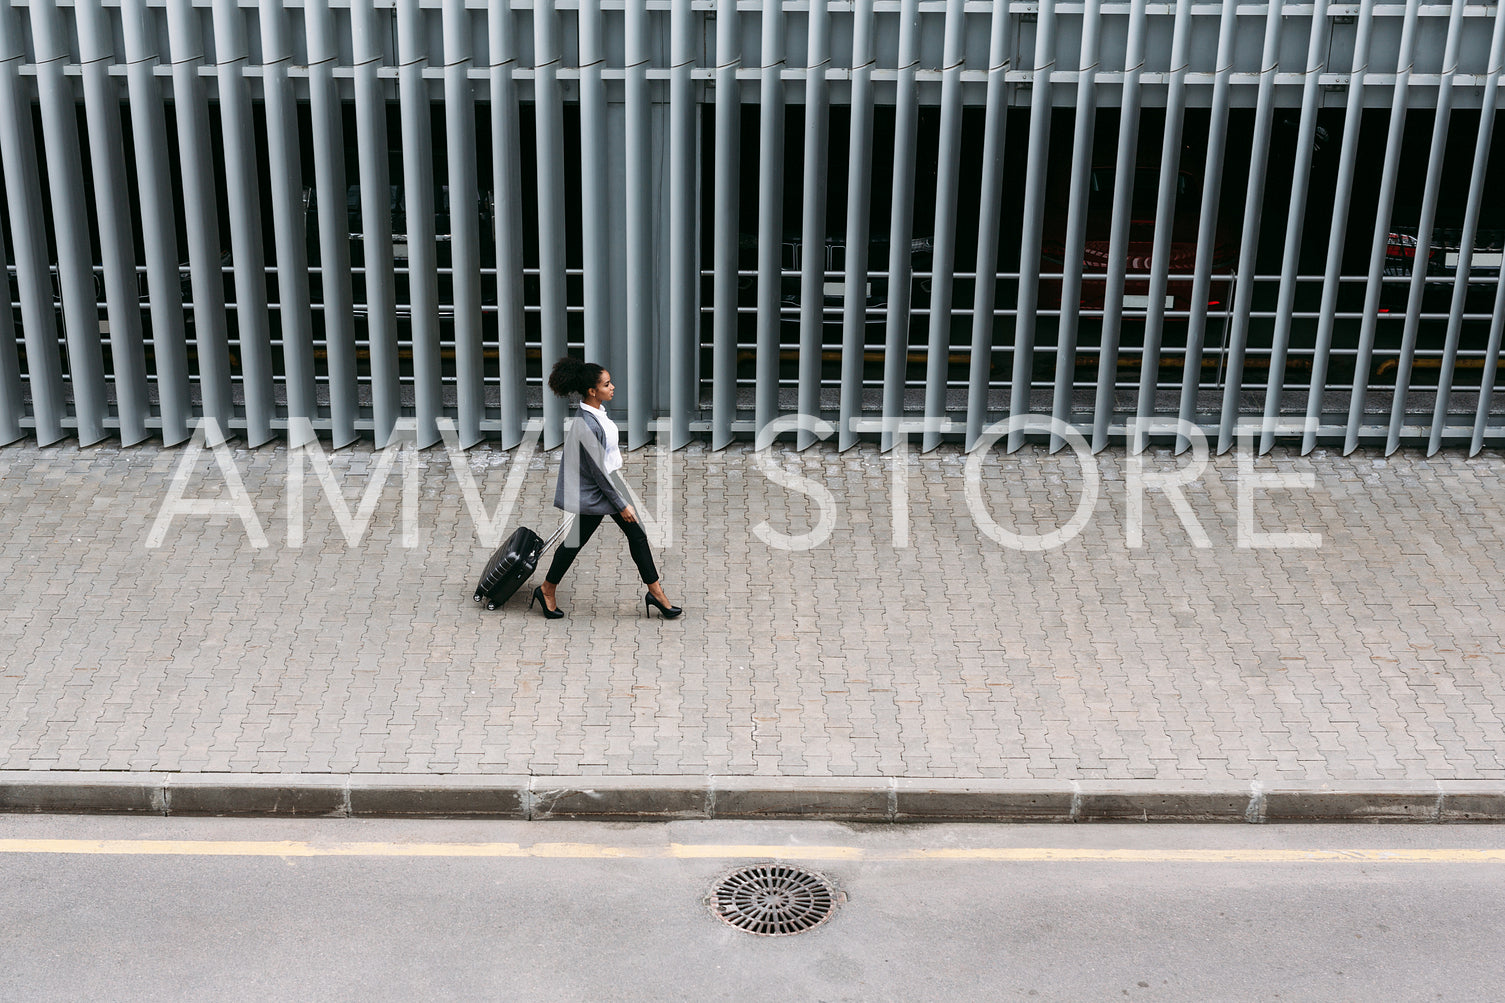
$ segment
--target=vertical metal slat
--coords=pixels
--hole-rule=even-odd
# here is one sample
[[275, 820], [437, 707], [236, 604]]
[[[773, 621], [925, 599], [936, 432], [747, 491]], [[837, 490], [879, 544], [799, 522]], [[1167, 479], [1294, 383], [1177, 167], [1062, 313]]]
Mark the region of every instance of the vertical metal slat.
[[[1237, 22], [1237, 4], [1224, 4], [1221, 15], [1207, 145], [1187, 340], [1183, 370], [1183, 381], [1178, 417], [1183, 424], [1191, 424], [1197, 412], [1200, 387], [1201, 364], [1204, 350], [1216, 228], [1226, 144], [1231, 77]], [[1187, 436], [1178, 435], [1176, 453], [1184, 452], [1191, 444]]]
[[275, 410], [272, 380], [272, 366], [258, 167], [249, 84], [245, 75], [248, 53], [243, 12], [236, 0], [213, 0], [217, 84], [225, 150], [225, 169], [235, 294], [235, 326], [239, 337], [246, 438], [252, 448], [273, 439], [272, 422]]
[[[567, 304], [563, 177], [565, 169], [563, 147], [562, 97], [557, 75], [562, 58], [559, 19], [554, 0], [542, 0], [534, 9], [535, 78], [534, 82], [537, 150], [541, 333], [544, 371], [567, 352]], [[545, 448], [555, 448], [563, 442], [564, 402], [546, 390], [543, 396]]]
[[1482, 375], [1469, 456], [1477, 455], [1482, 448], [1484, 436], [1489, 429], [1488, 424], [1493, 393], [1495, 386], [1502, 347], [1502, 335], [1505, 331], [1505, 271], [1497, 280], [1496, 296], [1493, 306], [1491, 327], [1485, 355], [1485, 366]]
[[470, 79], [473, 40], [472, 17], [462, 0], [444, 0], [442, 12], [444, 38], [445, 116], [455, 348], [457, 433], [460, 445], [467, 448], [482, 440], [481, 423], [484, 416], [484, 363], [481, 306], [480, 215], [474, 86]]
[[[1447, 416], [1462, 327], [1462, 316], [1469, 287], [1469, 280], [1493, 133], [1494, 115], [1481, 112], [1464, 221], [1459, 247], [1459, 258], [1454, 280], [1454, 288], [1427, 451], [1428, 456], [1434, 455], [1441, 447], [1444, 424]], [[1482, 92], [1481, 109], [1497, 108], [1499, 84], [1505, 57], [1505, 3], [1497, 8], [1485, 85]]]
[[740, 156], [740, 89], [736, 76], [741, 64], [739, 21], [735, 0], [719, 0], [717, 12], [715, 111], [714, 239], [713, 266], [712, 449], [722, 449], [732, 441], [731, 425], [736, 409], [736, 364], [739, 233], [738, 209]]
[[[218, 222], [218, 197], [214, 179], [207, 100], [199, 70], [204, 60], [202, 18], [191, 0], [169, 0], [169, 37], [173, 70], [173, 102], [179, 154], [192, 303], [193, 333], [198, 367], [202, 417], [215, 420], [219, 436], [227, 433], [234, 414], [227, 332], [227, 320], [222, 265], [224, 249]], [[216, 430], [206, 431], [206, 445], [218, 444], [207, 440]]]
[[940, 422], [944, 419], [951, 321], [955, 249], [961, 115], [961, 77], [964, 61], [965, 8], [963, 4], [952, 4], [947, 7], [943, 54], [940, 136], [937, 157], [937, 185], [926, 377], [924, 451], [933, 450], [941, 441]]
[[838, 446], [843, 452], [859, 441], [853, 423], [862, 411], [862, 378], [866, 336], [869, 275], [870, 211], [872, 187], [873, 121], [873, 94], [872, 71], [876, 61], [873, 0], [857, 0], [853, 14], [853, 41], [847, 214], [840, 407]]
[[[26, 409], [19, 365], [19, 356], [16, 346], [13, 312], [7, 298], [6, 308], [0, 311], [0, 446], [21, 439], [25, 434], [22, 422]], [[8, 277], [10, 262], [3, 228], [0, 228], [0, 269], [5, 269]]]
[[[1053, 418], [1062, 423], [1069, 422], [1073, 409], [1073, 391], [1083, 277], [1087, 205], [1093, 161], [1093, 146], [1096, 112], [1096, 75], [1099, 64], [1101, 0], [1086, 0], [1083, 10], [1066, 225], [1064, 243], [1055, 375], [1052, 409]], [[1051, 451], [1062, 449], [1067, 441], [1058, 433], [1052, 432]]]
[[[1039, 289], [1040, 258], [1048, 164], [1051, 104], [1050, 76], [1055, 64], [1055, 0], [1040, 0], [1032, 88], [1020, 258], [1020, 273], [1012, 379], [1009, 406], [1011, 420], [1029, 413]], [[1021, 427], [1010, 434], [1007, 445], [1009, 451], [1016, 451], [1023, 444], [1023, 431]]]
[[[1451, 110], [1460, 41], [1463, 5], [1455, 2], [1450, 11], [1441, 78], [1438, 89], [1429, 156], [1424, 185], [1409, 292], [1387, 438], [1386, 455], [1393, 453], [1399, 445], [1411, 377], [1435, 219]], [[1489, 106], [1485, 106], [1481, 118], [1490, 115]]]
[[699, 256], [696, 240], [697, 205], [695, 123], [696, 108], [691, 76], [694, 60], [694, 18], [690, 5], [678, 4], [671, 7], [670, 128], [669, 168], [670, 310], [669, 338], [671, 449], [689, 444], [691, 414], [698, 406], [695, 382]]
[[888, 271], [888, 299], [885, 329], [883, 415], [886, 425], [880, 445], [885, 452], [896, 442], [890, 425], [904, 415], [911, 298], [913, 220], [918, 99], [917, 76], [920, 47], [920, 17], [918, 0], [904, 0], [900, 9], [899, 42], [895, 102], [895, 140]]
[[137, 444], [147, 438], [148, 401], [139, 291], [135, 264], [133, 228], [130, 217], [124, 146], [120, 116], [121, 95], [108, 70], [115, 61], [112, 27], [98, 0], [83, 0], [75, 5], [83, 76], [88, 138], [105, 291], [119, 436], [123, 445]]
[[1300, 259], [1301, 245], [1316, 133], [1320, 74], [1324, 71], [1329, 40], [1327, 0], [1316, 0], [1313, 8], [1292, 179], [1283, 258], [1269, 365], [1263, 423], [1259, 448], [1261, 455], [1273, 447], [1276, 422], [1280, 415]]
[[514, 72], [517, 67], [517, 42], [515, 18], [510, 0], [491, 0], [487, 13], [490, 56], [490, 102], [497, 279], [500, 426], [502, 447], [512, 449], [522, 441], [526, 412], [526, 367], [523, 287], [522, 201], [519, 108]]
[[0, 161], [4, 173], [11, 237], [14, 248], [35, 433], [41, 446], [53, 443], [64, 437], [62, 418], [65, 409], [57, 331], [50, 287], [47, 243], [41, 205], [40, 182], [30, 100], [18, 71], [26, 53], [17, 10], [9, 3], [0, 4], [0, 148], [6, 152]]
[[1130, 10], [1129, 34], [1121, 105], [1108, 264], [1094, 419], [1093, 451], [1105, 448], [1116, 395], [1116, 377], [1121, 328], [1133, 190], [1136, 170], [1141, 97], [1140, 76], [1143, 69], [1147, 23], [1145, 0], [1134, 0]]
[[965, 446], [969, 451], [978, 442], [988, 417], [988, 396], [990, 388], [1000, 220], [1007, 107], [1007, 73], [1010, 65], [1011, 41], [1009, 30], [1012, 18], [1007, 4], [997, 4], [993, 8], [987, 81], [977, 255], [966, 435]]
[[362, 231], [365, 302], [368, 330], [374, 438], [377, 448], [384, 448], [396, 438], [400, 404], [396, 319], [386, 89], [377, 75], [383, 59], [383, 23], [389, 24], [390, 15], [378, 15], [371, 0], [351, 0], [351, 13]]
[[[398, 0], [399, 94], [404, 195], [414, 381], [416, 447], [421, 449], [441, 441], [436, 420], [443, 415], [436, 249], [435, 199], [430, 98], [423, 74], [428, 64], [426, 20], [418, 0]], [[451, 191], [451, 216], [456, 201]]]
[[155, 26], [149, 19], [145, 0], [125, 0], [121, 9], [133, 143], [146, 266], [146, 289], [148, 297], [161, 438], [166, 446], [186, 441], [193, 409], [190, 394], [174, 203], [167, 159], [167, 141], [162, 93], [154, 72], [159, 59]]
[[578, 10], [578, 30], [580, 85], [579, 100], [582, 171], [581, 201], [584, 302], [584, 356], [590, 360], [606, 366], [610, 340], [609, 254], [607, 180], [606, 97], [602, 74], [605, 57], [601, 5], [599, 0], [584, 0]]
[[320, 266], [323, 331], [326, 349], [331, 440], [335, 447], [345, 446], [356, 439], [357, 383], [346, 171], [344, 128], [341, 101], [333, 73], [339, 52], [329, 0], [307, 0], [304, 11], [307, 47], [310, 106], [313, 134], [318, 138], [313, 144]]
[[41, 0], [30, 7], [49, 187], [57, 254], [57, 266], [77, 435], [80, 445], [89, 445], [105, 438], [104, 422], [107, 410], [98, 320], [98, 297], [92, 269], [92, 255], [82, 174], [74, 89], [63, 70], [71, 55], [55, 0]]
[[1170, 77], [1166, 100], [1165, 123], [1159, 165], [1156, 218], [1151, 257], [1151, 272], [1134, 431], [1128, 442], [1129, 452], [1141, 453], [1147, 444], [1149, 419], [1155, 413], [1171, 246], [1178, 184], [1186, 98], [1185, 75], [1189, 64], [1190, 0], [1177, 0], [1171, 50]]
[[[800, 276], [800, 342], [798, 372], [798, 406], [800, 415], [817, 416], [820, 408], [820, 381], [824, 327], [824, 285], [827, 267], [826, 212], [826, 176], [828, 164], [828, 86], [826, 75], [830, 65], [830, 18], [826, 0], [812, 0], [809, 15], [805, 91], [804, 152]], [[806, 449], [818, 439], [812, 430], [801, 428], [797, 435], [797, 448]]]
[[637, 448], [647, 443], [649, 424], [653, 416], [653, 313], [655, 286], [652, 247], [653, 216], [652, 155], [653, 142], [648, 69], [651, 59], [649, 24], [646, 0], [630, 0], [625, 9], [625, 132], [626, 314], [628, 357], [626, 371], [628, 394], [628, 448]]
[[763, 5], [762, 20], [759, 125], [760, 134], [758, 215], [757, 340], [755, 370], [755, 425], [759, 432], [776, 417], [778, 406], [779, 346], [782, 323], [782, 287], [781, 262], [784, 188], [783, 157], [785, 146], [785, 99], [782, 72], [785, 66], [783, 4], [770, 3]]
[[[300, 433], [312, 436], [311, 423], [318, 415], [315, 390], [309, 275], [301, 157], [296, 100], [288, 70], [293, 57], [288, 16], [282, 0], [265, 0], [259, 8], [262, 34], [262, 70], [267, 133], [267, 163], [272, 199], [278, 300], [286, 390], [289, 447], [301, 446]], [[310, 424], [292, 423], [297, 418], [307, 419]]]
[[1356, 355], [1348, 419], [1343, 450], [1345, 455], [1357, 448], [1359, 429], [1362, 422], [1381, 294], [1392, 207], [1399, 177], [1400, 157], [1412, 68], [1420, 0], [1408, 0], [1404, 16], [1395, 83], [1393, 90], [1386, 146], [1366, 288], [1366, 294]]
[[1363, 0], [1358, 16], [1354, 55], [1345, 110], [1344, 131], [1340, 155], [1324, 277], [1323, 292], [1314, 347], [1312, 369], [1302, 446], [1303, 455], [1315, 449], [1318, 423], [1322, 414], [1340, 284], [1344, 247], [1357, 164], [1357, 153], [1362, 119], [1363, 97], [1373, 31], [1374, 0]]
[[1234, 427], [1240, 407], [1243, 372], [1253, 298], [1253, 291], [1273, 114], [1273, 90], [1279, 50], [1279, 34], [1283, 19], [1281, 0], [1271, 0], [1267, 13], [1248, 182], [1242, 221], [1242, 237], [1233, 308], [1232, 329], [1228, 345], [1218, 450], [1225, 453], [1233, 444]]

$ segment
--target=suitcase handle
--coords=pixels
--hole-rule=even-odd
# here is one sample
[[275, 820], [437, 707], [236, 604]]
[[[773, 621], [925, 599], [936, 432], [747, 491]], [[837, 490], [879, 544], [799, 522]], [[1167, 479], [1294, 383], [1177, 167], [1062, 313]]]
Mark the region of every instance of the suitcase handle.
[[540, 556], [558, 543], [564, 536], [573, 522], [574, 516], [571, 514], [566, 516], [560, 525], [555, 531], [544, 543], [539, 552]]

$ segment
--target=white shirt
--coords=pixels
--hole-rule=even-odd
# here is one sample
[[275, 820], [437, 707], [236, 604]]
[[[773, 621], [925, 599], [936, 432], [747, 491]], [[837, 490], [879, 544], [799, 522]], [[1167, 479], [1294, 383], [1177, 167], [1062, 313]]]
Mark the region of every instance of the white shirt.
[[604, 459], [603, 470], [607, 475], [622, 468], [623, 461], [619, 445], [619, 438], [620, 434], [618, 428], [603, 409], [582, 402], [580, 406], [590, 411], [597, 420], [601, 426], [607, 442], [607, 449]]

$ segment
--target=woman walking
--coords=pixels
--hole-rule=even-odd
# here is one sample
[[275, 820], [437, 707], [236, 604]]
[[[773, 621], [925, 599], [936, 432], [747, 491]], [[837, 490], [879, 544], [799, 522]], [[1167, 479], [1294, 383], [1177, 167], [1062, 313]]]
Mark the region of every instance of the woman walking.
[[630, 552], [646, 589], [645, 616], [656, 607], [664, 618], [677, 618], [684, 610], [669, 603], [653, 560], [647, 536], [625, 494], [613, 480], [622, 465], [618, 430], [604, 410], [615, 394], [610, 373], [599, 365], [565, 357], [556, 362], [548, 379], [548, 386], [558, 397], [579, 399], [580, 407], [566, 439], [554, 501], [555, 507], [577, 514], [571, 532], [557, 550], [543, 584], [535, 589], [530, 604], [539, 603], [546, 618], [564, 617], [555, 600], [555, 589], [605, 516], [609, 514], [628, 538]]

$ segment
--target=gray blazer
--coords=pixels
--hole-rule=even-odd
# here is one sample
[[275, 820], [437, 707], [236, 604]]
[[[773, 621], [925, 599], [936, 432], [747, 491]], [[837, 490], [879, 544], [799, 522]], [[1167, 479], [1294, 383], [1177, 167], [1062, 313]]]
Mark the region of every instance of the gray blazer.
[[555, 507], [571, 513], [605, 515], [620, 512], [629, 504], [624, 493], [604, 471], [604, 460], [608, 446], [604, 430], [589, 411], [579, 408], [568, 432], [562, 453], [554, 503]]

